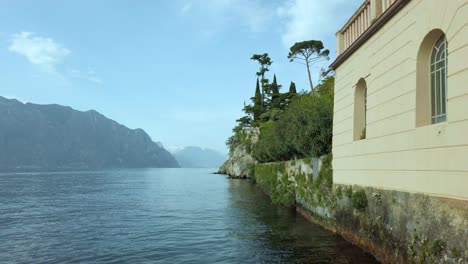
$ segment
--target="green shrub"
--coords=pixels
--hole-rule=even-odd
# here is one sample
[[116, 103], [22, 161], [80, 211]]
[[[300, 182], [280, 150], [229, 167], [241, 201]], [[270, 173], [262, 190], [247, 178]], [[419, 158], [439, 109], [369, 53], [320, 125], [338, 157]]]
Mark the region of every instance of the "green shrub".
[[459, 248], [452, 247], [450, 250], [451, 255], [456, 258], [460, 258], [462, 254], [461, 255], [461, 250], [457, 249]]
[[251, 163], [247, 164], [247, 170], [250, 177], [254, 177], [255, 173], [255, 164]]
[[294, 158], [312, 157], [318, 157], [331, 152], [333, 117], [333, 97], [334, 77], [329, 77], [316, 87], [316, 91], [312, 94], [305, 93], [298, 96], [292, 100], [287, 109], [278, 116], [277, 121], [269, 121], [260, 125], [260, 133], [258, 142], [253, 147], [252, 155], [255, 159], [261, 162], [281, 161], [290, 160]]
[[314, 181], [313, 185], [316, 189], [322, 186], [327, 189], [331, 190], [333, 182], [333, 174], [332, 161], [333, 157], [331, 153], [330, 153], [326, 155], [322, 161], [322, 165], [319, 172], [316, 180]]
[[343, 197], [343, 188], [340, 186], [338, 186], [335, 191], [336, 195], [339, 199], [342, 199]]
[[441, 260], [443, 254], [447, 246], [445, 242], [439, 239], [431, 242], [427, 237], [419, 235], [416, 230], [414, 230], [410, 242], [408, 246], [408, 252], [410, 263], [420, 264], [433, 263], [442, 263]]
[[[254, 177], [263, 190], [269, 194], [271, 198], [273, 203], [278, 204], [282, 204], [288, 206], [294, 204], [295, 200], [295, 190], [294, 183], [288, 179], [286, 171], [285, 163], [272, 163], [270, 164], [257, 164], [254, 169], [255, 177]], [[280, 173], [281, 177], [277, 177]]]
[[240, 146], [244, 146], [247, 152], [250, 153], [252, 148], [252, 142], [251, 138], [248, 133], [246, 133], [243, 127], [238, 125], [233, 130], [233, 135], [230, 137], [228, 139], [225, 143], [229, 147], [230, 153], [237, 147]]
[[368, 202], [366, 194], [364, 190], [360, 190], [358, 191], [357, 191], [352, 194], [351, 201], [353, 208], [357, 209], [359, 211], [364, 211], [366, 208], [368, 204]]
[[353, 189], [351, 185], [349, 187], [348, 185], [345, 189], [345, 193], [349, 200], [350, 199], [351, 199], [353, 195]]

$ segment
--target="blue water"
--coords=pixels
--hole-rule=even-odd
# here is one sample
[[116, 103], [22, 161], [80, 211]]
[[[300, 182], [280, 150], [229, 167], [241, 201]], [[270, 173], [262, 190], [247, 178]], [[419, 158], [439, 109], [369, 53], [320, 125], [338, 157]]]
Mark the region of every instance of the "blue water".
[[375, 259], [360, 249], [351, 245], [342, 239], [307, 221], [291, 209], [271, 204], [270, 200], [255, 185], [245, 180], [229, 180], [225, 176], [210, 174], [214, 169], [148, 169], [95, 172], [25, 174], [0, 174], [0, 263], [7, 263], [376, 263]]

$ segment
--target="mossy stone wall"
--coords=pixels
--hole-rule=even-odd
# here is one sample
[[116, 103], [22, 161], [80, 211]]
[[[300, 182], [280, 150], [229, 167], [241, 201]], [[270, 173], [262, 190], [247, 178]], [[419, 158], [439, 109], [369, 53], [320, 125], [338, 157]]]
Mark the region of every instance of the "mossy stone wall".
[[284, 162], [256, 164], [253, 169], [254, 179], [264, 191], [270, 195], [273, 202], [283, 204], [287, 206], [297, 206], [300, 212], [306, 215], [310, 219], [341, 235], [350, 241], [368, 250], [384, 263], [468, 263], [468, 202], [457, 200], [433, 197], [426, 195], [357, 186], [337, 185], [332, 184], [332, 156], [322, 156], [322, 166], [315, 181], [313, 180], [311, 160], [296, 160]]

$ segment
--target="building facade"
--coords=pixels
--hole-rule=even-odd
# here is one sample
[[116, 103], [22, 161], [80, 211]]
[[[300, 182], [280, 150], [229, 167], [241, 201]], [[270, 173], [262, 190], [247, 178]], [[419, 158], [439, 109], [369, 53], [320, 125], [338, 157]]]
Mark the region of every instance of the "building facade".
[[331, 66], [336, 78], [335, 93], [333, 139], [333, 152], [334, 184], [356, 185], [459, 199], [468, 201], [468, 0], [367, 0], [337, 34], [337, 58]]

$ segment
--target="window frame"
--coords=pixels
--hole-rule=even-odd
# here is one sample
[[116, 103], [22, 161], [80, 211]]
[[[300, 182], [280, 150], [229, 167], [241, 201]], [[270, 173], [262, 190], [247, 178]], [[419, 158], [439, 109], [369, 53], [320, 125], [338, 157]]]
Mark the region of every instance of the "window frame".
[[431, 123], [434, 124], [445, 122], [447, 121], [447, 79], [448, 57], [448, 45], [447, 40], [444, 33], [436, 42], [431, 51], [430, 58], [430, 67], [429, 71], [430, 75], [430, 91], [431, 119]]

